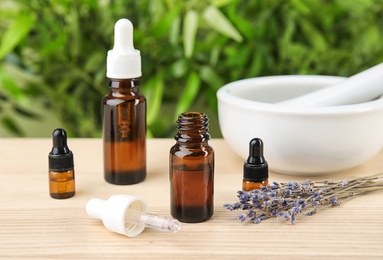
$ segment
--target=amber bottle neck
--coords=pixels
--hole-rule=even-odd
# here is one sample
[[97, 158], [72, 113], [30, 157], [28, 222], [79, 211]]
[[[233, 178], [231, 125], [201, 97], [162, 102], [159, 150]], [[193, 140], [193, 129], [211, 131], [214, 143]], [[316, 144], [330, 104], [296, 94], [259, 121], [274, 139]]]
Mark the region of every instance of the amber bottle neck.
[[139, 78], [135, 78], [133, 79], [109, 79], [109, 87], [112, 89], [119, 89], [117, 88], [124, 89], [137, 89], [139, 86], [140, 85]]
[[207, 142], [210, 138], [208, 131], [208, 118], [205, 113], [195, 112], [187, 112], [179, 115], [177, 122], [177, 126], [178, 132], [175, 137], [175, 140], [179, 143], [197, 144]]

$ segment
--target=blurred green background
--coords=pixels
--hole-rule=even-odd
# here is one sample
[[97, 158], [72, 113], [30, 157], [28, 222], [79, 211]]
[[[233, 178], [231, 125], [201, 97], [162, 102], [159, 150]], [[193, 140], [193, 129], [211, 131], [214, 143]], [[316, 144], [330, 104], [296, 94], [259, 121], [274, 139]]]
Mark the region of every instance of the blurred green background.
[[55, 127], [64, 127], [72, 137], [101, 137], [101, 98], [108, 92], [107, 81], [105, 77], [106, 53], [113, 45], [113, 26], [119, 18], [129, 18], [135, 27], [134, 36], [134, 46], [141, 51], [143, 71], [141, 82], [141, 92], [148, 98], [148, 137], [172, 137], [175, 133], [175, 118], [180, 112], [196, 110], [207, 113], [211, 121], [210, 132], [213, 137], [220, 137], [218, 122], [216, 91], [226, 83], [245, 78], [271, 75], [294, 74], [315, 74], [349, 76], [383, 61], [383, 1], [379, 0], [268, 0], [192, 0], [186, 1], [167, 0], [0, 0], [0, 137], [16, 136], [49, 137]]

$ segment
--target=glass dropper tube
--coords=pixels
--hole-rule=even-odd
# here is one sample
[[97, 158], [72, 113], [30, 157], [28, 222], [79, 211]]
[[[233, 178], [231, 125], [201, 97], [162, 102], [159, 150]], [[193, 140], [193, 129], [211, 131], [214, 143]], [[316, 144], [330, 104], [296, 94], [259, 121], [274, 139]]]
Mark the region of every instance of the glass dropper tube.
[[126, 215], [125, 216], [126, 228], [128, 228], [132, 225], [138, 225], [162, 231], [168, 231], [174, 233], [179, 231], [181, 227], [179, 221], [175, 219], [148, 213], [142, 213], [136, 210], [128, 210]]

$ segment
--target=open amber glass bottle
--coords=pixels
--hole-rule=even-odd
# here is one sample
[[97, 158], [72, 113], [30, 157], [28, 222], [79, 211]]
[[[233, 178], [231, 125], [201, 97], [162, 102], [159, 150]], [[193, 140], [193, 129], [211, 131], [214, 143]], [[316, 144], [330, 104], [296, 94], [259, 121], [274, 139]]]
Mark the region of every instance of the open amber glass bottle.
[[177, 121], [177, 125], [178, 132], [175, 137], [176, 143], [170, 150], [170, 169], [171, 195], [171, 215], [180, 221], [185, 222], [201, 222], [210, 219], [214, 211], [213, 194], [214, 196], [214, 150], [208, 143], [210, 136], [208, 132], [208, 118], [205, 114], [197, 112], [187, 112], [180, 115]]

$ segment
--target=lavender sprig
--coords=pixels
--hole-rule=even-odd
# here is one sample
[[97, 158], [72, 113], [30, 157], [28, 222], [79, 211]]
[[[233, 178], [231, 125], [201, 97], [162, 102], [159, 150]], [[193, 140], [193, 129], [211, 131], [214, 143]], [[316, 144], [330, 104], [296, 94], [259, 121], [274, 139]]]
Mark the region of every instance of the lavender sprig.
[[278, 221], [287, 221], [294, 224], [298, 216], [311, 216], [317, 213], [320, 209], [324, 209], [329, 207], [338, 206], [343, 202], [369, 192], [383, 189], [383, 173], [349, 180], [345, 180], [336, 182], [327, 180], [315, 182], [308, 180], [302, 183], [294, 182], [296, 181], [280, 183], [274, 181], [266, 186], [261, 187], [260, 189], [247, 192], [238, 191], [237, 196], [239, 201], [232, 204], [224, 204], [225, 208], [231, 211], [236, 210], [243, 210], [246, 211], [237, 217], [242, 223], [247, 219], [257, 224], [269, 218], [275, 217]]

